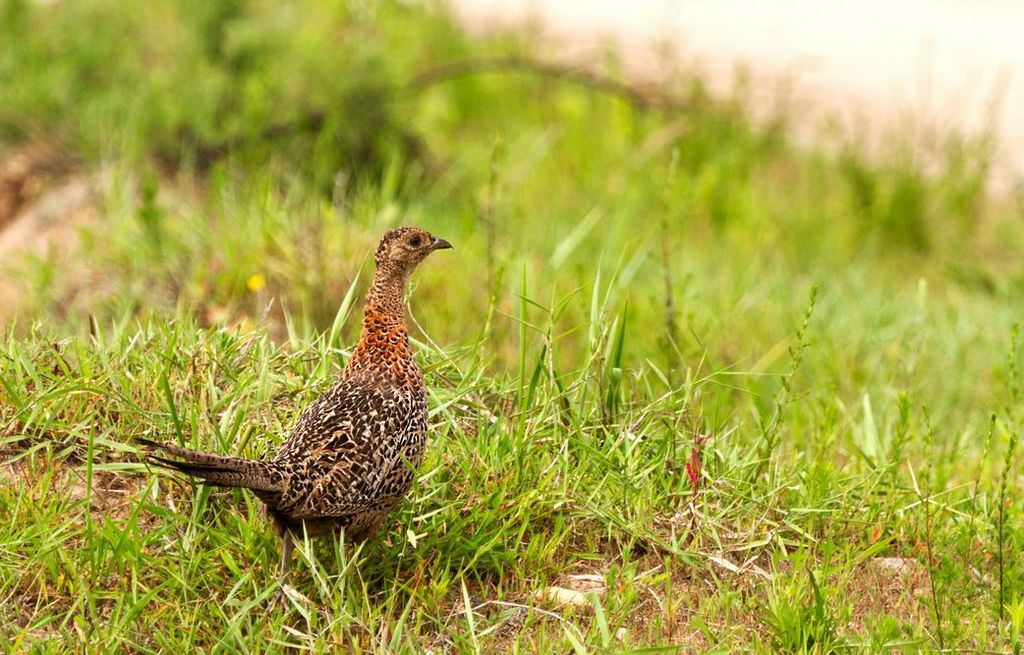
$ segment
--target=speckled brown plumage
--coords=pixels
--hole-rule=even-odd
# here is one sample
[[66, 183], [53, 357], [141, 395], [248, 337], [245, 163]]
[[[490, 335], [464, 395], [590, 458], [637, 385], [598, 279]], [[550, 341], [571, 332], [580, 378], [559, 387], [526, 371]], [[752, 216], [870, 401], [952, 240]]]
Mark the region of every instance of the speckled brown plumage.
[[249, 488], [264, 502], [282, 540], [282, 573], [286, 572], [291, 558], [292, 534], [318, 536], [344, 529], [348, 541], [361, 541], [375, 534], [387, 514], [409, 490], [424, 450], [427, 422], [425, 384], [410, 347], [402, 307], [403, 291], [409, 275], [428, 254], [451, 245], [418, 228], [405, 227], [386, 232], [374, 256], [377, 269], [365, 304], [364, 321], [359, 342], [336, 384], [304, 411], [288, 439], [282, 444], [272, 460], [262, 461], [216, 455], [141, 439], [143, 444], [167, 456], [150, 455], [149, 461], [190, 475], [212, 485]]

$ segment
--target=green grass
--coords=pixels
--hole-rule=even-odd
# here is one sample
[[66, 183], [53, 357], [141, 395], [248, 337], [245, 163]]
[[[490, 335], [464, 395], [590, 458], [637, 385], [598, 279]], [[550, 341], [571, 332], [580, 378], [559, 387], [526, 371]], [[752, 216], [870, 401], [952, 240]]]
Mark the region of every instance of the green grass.
[[[16, 152], [50, 139], [94, 192], [88, 208], [68, 217], [71, 248], [5, 253], [4, 266], [19, 291], [0, 348], [0, 650], [7, 652], [773, 652], [1019, 652], [1024, 599], [1021, 583], [1021, 345], [1014, 326], [1024, 314], [1021, 208], [988, 193], [986, 141], [951, 137], [926, 148], [892, 138], [891, 150], [867, 155], [852, 140], [827, 135], [812, 149], [791, 144], [784, 114], [755, 124], [743, 96], [709, 100], [697, 80], [674, 73], [660, 88], [687, 106], [645, 110], [616, 94], [518, 69], [423, 82], [422, 73], [454, 60], [544, 52], [528, 33], [471, 40], [442, 11], [404, 3], [189, 3], [89, 0], [51, 6], [9, 1], [0, 13], [0, 141]], [[373, 248], [382, 231], [399, 224], [418, 224], [456, 244], [420, 267], [409, 302], [417, 348], [430, 390], [431, 442], [416, 487], [381, 537], [357, 549], [332, 540], [301, 545], [289, 609], [275, 606], [277, 546], [253, 496], [192, 486], [135, 464], [132, 436], [174, 440], [218, 452], [265, 458], [287, 434], [302, 408], [331, 383], [354, 341]], [[575, 605], [551, 601], [550, 587], [568, 588]]]

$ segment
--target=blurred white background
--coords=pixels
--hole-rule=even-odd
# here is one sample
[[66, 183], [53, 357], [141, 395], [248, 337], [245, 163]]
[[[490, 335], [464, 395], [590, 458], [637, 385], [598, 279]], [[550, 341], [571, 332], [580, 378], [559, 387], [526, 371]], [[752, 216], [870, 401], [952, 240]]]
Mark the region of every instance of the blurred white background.
[[454, 6], [467, 23], [478, 29], [536, 19], [566, 57], [584, 58], [602, 44], [613, 40], [622, 50], [627, 65], [637, 73], [656, 65], [659, 44], [669, 44], [679, 63], [698, 66], [715, 90], [726, 93], [741, 67], [748, 73], [754, 98], [769, 97], [786, 87], [795, 106], [798, 131], [808, 134], [821, 127], [826, 117], [863, 132], [864, 137], [877, 142], [912, 124], [918, 140], [926, 140], [939, 131], [951, 129], [975, 132], [995, 122], [998, 146], [995, 173], [997, 184], [1024, 176], [1024, 2], [1007, 0], [872, 0], [829, 2], [806, 0], [453, 0]]

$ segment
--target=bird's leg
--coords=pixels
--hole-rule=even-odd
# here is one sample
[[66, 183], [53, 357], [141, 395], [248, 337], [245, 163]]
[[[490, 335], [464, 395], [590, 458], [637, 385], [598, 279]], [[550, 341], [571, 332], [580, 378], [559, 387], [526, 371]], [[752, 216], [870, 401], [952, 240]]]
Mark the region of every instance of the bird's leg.
[[283, 530], [282, 543], [282, 556], [280, 568], [280, 575], [282, 582], [286, 581], [292, 557], [293, 545], [292, 535], [288, 529]]
[[286, 528], [281, 530], [282, 546], [280, 570], [280, 587], [275, 595], [275, 602], [280, 605], [283, 610], [288, 610], [288, 602], [286, 588], [288, 587], [287, 580], [288, 573], [292, 557], [293, 545], [293, 539], [290, 531]]

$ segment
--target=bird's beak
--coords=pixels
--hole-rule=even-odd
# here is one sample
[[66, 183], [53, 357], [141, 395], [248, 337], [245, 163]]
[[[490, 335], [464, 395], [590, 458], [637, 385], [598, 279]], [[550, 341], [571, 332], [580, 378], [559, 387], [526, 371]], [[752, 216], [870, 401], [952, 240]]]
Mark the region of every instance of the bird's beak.
[[432, 245], [431, 250], [449, 249], [454, 247], [446, 240], [434, 237]]

